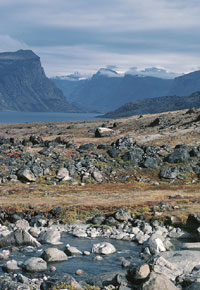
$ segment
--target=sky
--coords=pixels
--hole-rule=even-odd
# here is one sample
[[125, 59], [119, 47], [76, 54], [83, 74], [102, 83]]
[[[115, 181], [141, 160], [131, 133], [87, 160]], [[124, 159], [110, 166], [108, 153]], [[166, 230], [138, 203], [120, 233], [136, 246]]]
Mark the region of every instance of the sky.
[[84, 75], [94, 74], [100, 67], [114, 67], [120, 72], [145, 70], [145, 68], [158, 67], [163, 74], [163, 68], [169, 72], [184, 73], [200, 69], [200, 0], [194, 0], [69, 0], [0, 0], [0, 52], [13, 51], [20, 49], [31, 49], [40, 57], [47, 76], [66, 75], [77, 71]]

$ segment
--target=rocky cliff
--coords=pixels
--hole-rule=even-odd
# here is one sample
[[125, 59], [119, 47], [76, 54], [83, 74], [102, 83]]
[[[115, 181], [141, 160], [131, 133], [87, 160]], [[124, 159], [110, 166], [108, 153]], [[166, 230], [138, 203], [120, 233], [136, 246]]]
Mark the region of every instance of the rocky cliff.
[[10, 52], [0, 53], [0, 111], [16, 111], [49, 112], [73, 112], [77, 110], [74, 107], [66, 101], [66, 99], [61, 90], [57, 88], [53, 82], [47, 78], [41, 65], [39, 57], [30, 50], [20, 50], [16, 52]]

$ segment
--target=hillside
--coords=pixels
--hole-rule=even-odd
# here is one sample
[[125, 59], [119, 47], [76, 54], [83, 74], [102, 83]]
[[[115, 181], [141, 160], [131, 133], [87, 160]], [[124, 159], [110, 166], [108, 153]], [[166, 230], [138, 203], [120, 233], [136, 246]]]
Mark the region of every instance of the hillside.
[[149, 99], [139, 100], [135, 102], [129, 103], [123, 106], [122, 106], [116, 110], [108, 113], [102, 117], [111, 118], [126, 117], [134, 115], [149, 114], [160, 113], [162, 112], [173, 111], [192, 108], [199, 108], [200, 106], [200, 93], [198, 92], [196, 93], [191, 94], [193, 95], [182, 97], [174, 96], [170, 96], [154, 98]]
[[20, 50], [16, 52], [10, 52], [0, 53], [0, 111], [10, 111], [53, 112], [73, 112], [77, 110], [70, 104], [67, 101], [61, 90], [57, 88], [51, 80], [47, 78], [41, 65], [39, 57], [30, 50]]

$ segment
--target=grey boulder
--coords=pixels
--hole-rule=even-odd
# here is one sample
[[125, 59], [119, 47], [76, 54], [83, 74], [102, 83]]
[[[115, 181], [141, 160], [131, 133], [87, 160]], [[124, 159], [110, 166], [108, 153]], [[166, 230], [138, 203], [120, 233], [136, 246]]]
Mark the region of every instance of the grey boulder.
[[31, 258], [30, 258], [24, 262], [23, 266], [23, 270], [27, 272], [34, 273], [39, 272], [43, 272], [47, 270], [47, 265], [46, 261], [45, 261], [41, 258], [37, 257], [33, 257]]
[[103, 243], [94, 244], [92, 248], [92, 253], [107, 255], [111, 254], [116, 252], [116, 248], [110, 243], [106, 242], [101, 242]]
[[39, 238], [38, 238], [41, 243], [44, 244], [51, 244], [56, 245], [63, 244], [60, 241], [61, 236], [59, 231], [55, 230], [50, 230], [52, 229], [45, 231], [44, 231], [40, 233]]
[[26, 231], [21, 229], [18, 229], [6, 236], [1, 238], [0, 241], [0, 247], [17, 246], [24, 246], [24, 245], [28, 246], [39, 247], [41, 246], [39, 242], [32, 236], [27, 232]]
[[42, 258], [47, 262], [55, 262], [66, 261], [68, 259], [66, 254], [62, 251], [56, 248], [49, 248], [45, 249], [41, 256], [41, 258]]

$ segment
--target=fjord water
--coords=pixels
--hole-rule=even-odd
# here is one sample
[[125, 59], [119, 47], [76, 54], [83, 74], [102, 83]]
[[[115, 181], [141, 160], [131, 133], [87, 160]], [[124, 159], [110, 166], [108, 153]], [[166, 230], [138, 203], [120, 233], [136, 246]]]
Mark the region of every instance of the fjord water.
[[45, 112], [0, 112], [0, 124], [24, 123], [41, 122], [52, 122], [73, 121], [84, 121], [95, 120], [95, 117], [99, 114], [95, 113], [75, 113]]

